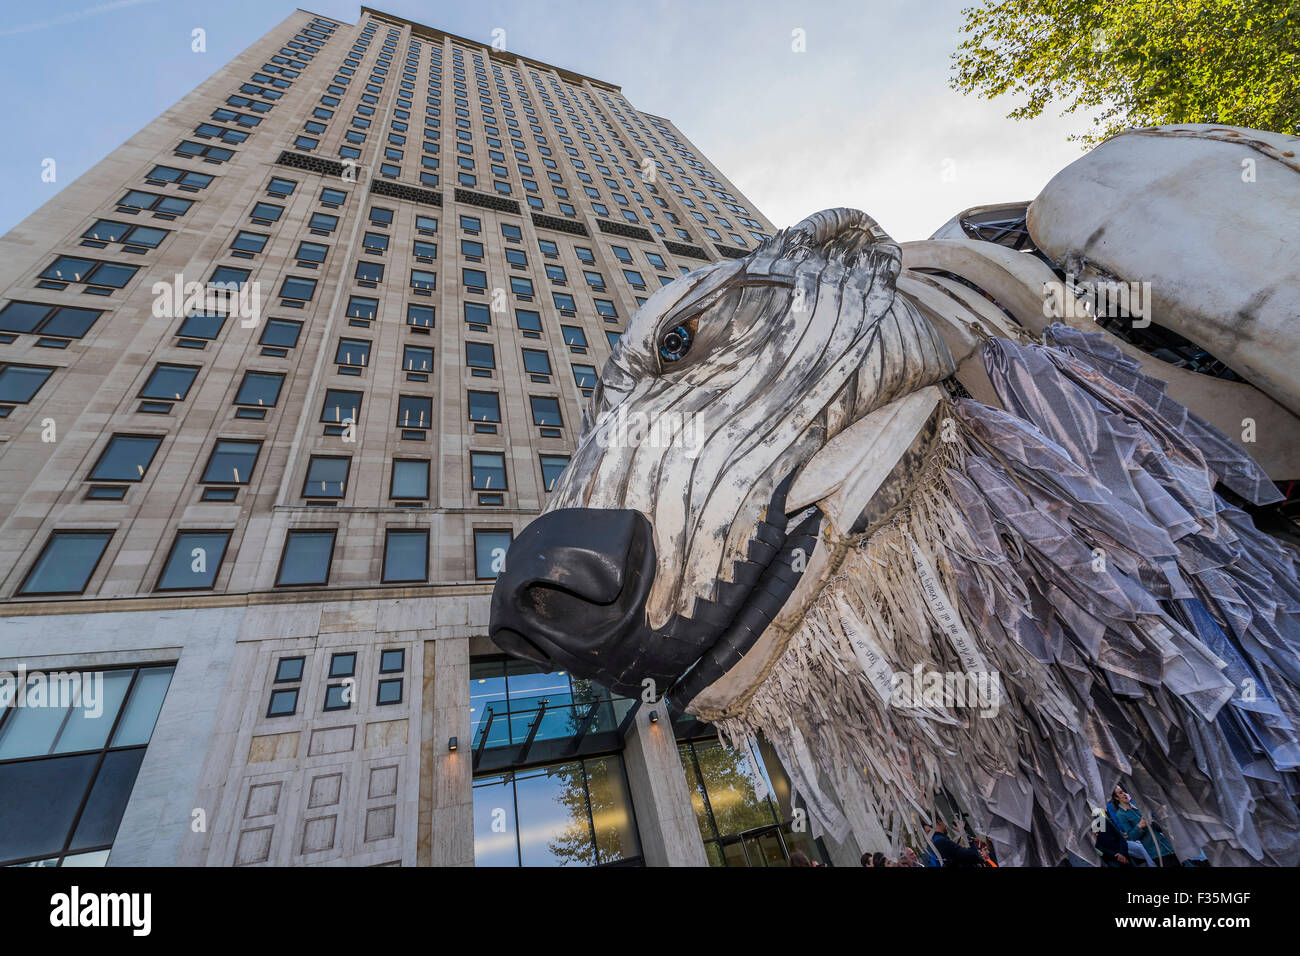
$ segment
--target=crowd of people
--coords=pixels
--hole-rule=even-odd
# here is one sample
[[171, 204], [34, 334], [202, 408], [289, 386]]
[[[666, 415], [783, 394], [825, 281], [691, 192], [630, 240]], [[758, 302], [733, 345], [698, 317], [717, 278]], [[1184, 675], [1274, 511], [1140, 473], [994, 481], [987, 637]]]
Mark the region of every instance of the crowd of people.
[[[1125, 790], [1117, 783], [1105, 808], [1104, 816], [1095, 827], [1095, 847], [1101, 865], [1108, 867], [1159, 867], [1189, 865], [1206, 865], [1204, 857], [1186, 862], [1180, 860], [1160, 824], [1142, 810]], [[862, 853], [861, 866], [869, 867], [998, 867], [996, 852], [990, 839], [976, 835], [967, 818], [958, 815], [950, 824], [938, 817], [932, 825], [925, 825], [925, 842], [920, 853], [905, 845], [896, 858], [879, 851]], [[794, 852], [789, 859], [792, 866], [818, 866], [801, 852]], [[1068, 859], [1060, 865], [1072, 865]]]

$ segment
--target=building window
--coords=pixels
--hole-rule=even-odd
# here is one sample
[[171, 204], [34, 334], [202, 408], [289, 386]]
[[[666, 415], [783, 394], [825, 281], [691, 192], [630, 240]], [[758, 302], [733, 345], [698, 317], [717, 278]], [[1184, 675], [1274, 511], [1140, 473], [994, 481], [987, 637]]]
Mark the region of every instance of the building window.
[[[615, 754], [558, 764], [477, 777], [473, 784], [476, 866], [592, 866], [640, 860], [641, 850], [630, 795], [621, 757]], [[504, 809], [505, 832], [500, 832], [500, 809]]]
[[291, 307], [302, 307], [302, 303], [309, 301], [313, 298], [317, 283], [315, 279], [288, 276], [284, 279], [280, 292], [282, 304]]
[[541, 396], [530, 396], [530, 403], [534, 425], [562, 428], [563, 423], [561, 418], [559, 402], [556, 398]]
[[422, 459], [396, 459], [393, 463], [393, 468], [390, 487], [390, 497], [397, 500], [426, 500], [429, 495], [429, 461]]
[[403, 678], [392, 678], [378, 681], [376, 704], [380, 706], [401, 704], [403, 695]]
[[287, 354], [287, 350], [296, 346], [302, 326], [302, 322], [282, 319], [269, 319], [259, 340], [259, 344], [265, 346], [262, 350], [262, 355], [270, 355], [283, 356]]
[[471, 457], [472, 489], [477, 490], [501, 491], [507, 488], [504, 454], [495, 452], [472, 452]]
[[570, 459], [568, 455], [550, 455], [542, 454], [540, 458], [544, 487], [547, 492], [553, 491], [556, 482], [564, 471]]
[[413, 381], [427, 381], [428, 375], [432, 370], [434, 352], [433, 348], [408, 345], [403, 350], [402, 368], [407, 372], [407, 379]]
[[328, 582], [336, 534], [336, 530], [292, 530], [287, 533], [275, 586], [295, 586], [324, 585]]
[[495, 579], [504, 569], [506, 556], [512, 541], [512, 533], [507, 530], [483, 530], [475, 529], [474, 536], [476, 575], [478, 579]]
[[[471, 421], [483, 423], [500, 423], [501, 419], [498, 394], [494, 392], [487, 392], [469, 391], [468, 396], [468, 416]], [[493, 434], [496, 429], [492, 429]]]
[[423, 529], [388, 529], [386, 535], [382, 579], [383, 583], [423, 582], [428, 580], [428, 531]]
[[487, 306], [480, 303], [464, 303], [464, 310], [465, 322], [471, 325], [484, 326], [489, 325], [491, 321], [490, 312]]
[[109, 531], [55, 531], [50, 536], [19, 590], [18, 595], [83, 594], [114, 532]]
[[68, 339], [78, 339], [83, 337], [103, 313], [99, 310], [14, 301], [0, 310], [0, 332], [19, 333], [31, 333]]
[[328, 677], [332, 679], [345, 678], [355, 676], [357, 652], [332, 653]]
[[245, 253], [249, 255], [261, 253], [265, 247], [269, 237], [265, 235], [244, 231], [240, 231], [232, 242], [231, 248], [237, 253]]
[[234, 401], [235, 405], [240, 406], [235, 417], [260, 419], [264, 417], [267, 409], [276, 405], [284, 377], [282, 373], [247, 371]]
[[329, 249], [328, 245], [305, 241], [300, 241], [295, 257], [299, 265], [318, 265], [324, 262]]
[[[300, 686], [290, 688], [273, 688], [266, 716], [270, 718], [294, 715], [300, 691]], [[290, 661], [296, 661], [298, 665], [298, 677], [293, 679], [301, 680], [301, 670], [302, 658], [281, 660], [281, 666]]]
[[412, 304], [408, 304], [407, 311], [407, 324], [417, 330], [427, 330], [434, 328], [435, 308], [431, 306], [424, 306]]
[[542, 331], [540, 313], [531, 310], [521, 309], [515, 309], [517, 327], [531, 337], [538, 337]]
[[[748, 754], [724, 746], [716, 739], [679, 743], [679, 751], [707, 856], [711, 866], [784, 865], [791, 850], [801, 850], [813, 860], [822, 860], [823, 853], [807, 832], [792, 832], [789, 782], [774, 759], [770, 759], [762, 741], [752, 749], [763, 763], [755, 768]], [[758, 782], [761, 778], [766, 796], [759, 797]]]
[[261, 443], [257, 441], [218, 439], [204, 473], [203, 484], [247, 484], [258, 459]]
[[[67, 866], [100, 866], [105, 865], [170, 684], [175, 665], [167, 664], [75, 672], [64, 676], [66, 683], [51, 706], [30, 707], [7, 706], [0, 714], [0, 793], [4, 794], [6, 818], [22, 823], [0, 828], [0, 865]], [[30, 674], [27, 694], [35, 692], [31, 682], [48, 679], [47, 675]]]
[[341, 498], [345, 495], [350, 466], [350, 458], [341, 456], [320, 456], [314, 455], [310, 458], [302, 493], [305, 498]]
[[[54, 369], [50, 367], [0, 363], [0, 403], [25, 404], [31, 400], [53, 373]], [[9, 410], [0, 404], [0, 417], [6, 416]]]
[[141, 480], [152, 461], [162, 441], [162, 436], [114, 435], [100, 456], [89, 476], [90, 480], [136, 482]]
[[155, 590], [195, 590], [210, 589], [214, 586], [230, 537], [230, 531], [181, 531], [177, 534]]
[[340, 338], [336, 351], [335, 361], [341, 374], [350, 374], [357, 375], [367, 366], [371, 347], [371, 341], [346, 338]]
[[37, 284], [42, 288], [63, 289], [70, 282], [85, 283], [88, 291], [108, 295], [112, 290], [125, 287], [140, 267], [67, 256], [60, 256], [38, 276], [42, 281]]
[[427, 429], [431, 427], [432, 413], [432, 398], [418, 396], [400, 395], [396, 425], [406, 429]]
[[483, 372], [489, 374], [495, 367], [494, 347], [489, 343], [471, 342], [466, 342], [466, 365], [473, 370], [472, 374]]
[[359, 412], [362, 401], [362, 393], [338, 389], [328, 389], [323, 404], [320, 421], [328, 424], [324, 432], [329, 435], [343, 435], [348, 425], [356, 424], [359, 420]]
[[292, 657], [290, 658], [281, 658], [278, 663], [275, 678], [275, 683], [291, 683], [301, 681], [304, 670], [304, 657]]
[[365, 262], [359, 262], [356, 267], [355, 274], [355, 281], [364, 286], [373, 286], [382, 281], [384, 273], [384, 267], [383, 263]]
[[338, 711], [350, 709], [351, 702], [353, 698], [351, 682], [347, 683], [329, 684], [326, 689], [323, 711]]
[[381, 656], [379, 673], [396, 673], [404, 670], [405, 650], [400, 649], [386, 649], [381, 652]]

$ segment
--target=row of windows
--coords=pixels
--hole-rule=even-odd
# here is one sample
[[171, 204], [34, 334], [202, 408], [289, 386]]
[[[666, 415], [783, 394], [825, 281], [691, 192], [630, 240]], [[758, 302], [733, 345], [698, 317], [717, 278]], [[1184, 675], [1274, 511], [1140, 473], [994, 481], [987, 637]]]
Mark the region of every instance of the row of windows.
[[[357, 651], [332, 652], [324, 691], [321, 697], [321, 712], [349, 711], [356, 699]], [[281, 657], [277, 662], [266, 717], [271, 718], [295, 715], [303, 690], [305, 656]], [[399, 705], [403, 700], [404, 677], [400, 676], [405, 670], [405, 648], [381, 649], [375, 695], [375, 706]]]
[[[18, 596], [52, 596], [84, 593], [115, 532], [102, 530], [62, 530], [53, 532], [17, 592]], [[232, 534], [228, 530], [178, 531], [154, 589], [158, 591], [213, 589]], [[337, 528], [289, 530], [286, 535], [275, 580], [276, 587], [326, 586], [329, 582]], [[429, 532], [427, 528], [394, 527], [386, 529], [381, 582], [386, 583], [426, 583], [429, 576]], [[513, 533], [508, 529], [474, 529], [476, 579], [493, 579], [502, 571]]]

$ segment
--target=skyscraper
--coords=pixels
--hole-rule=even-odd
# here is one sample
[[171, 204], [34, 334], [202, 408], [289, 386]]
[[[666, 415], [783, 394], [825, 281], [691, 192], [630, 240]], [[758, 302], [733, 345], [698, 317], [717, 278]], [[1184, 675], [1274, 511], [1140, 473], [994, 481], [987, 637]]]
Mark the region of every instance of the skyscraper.
[[0, 790], [22, 824], [0, 831], [0, 862], [40, 864], [373, 864], [688, 863], [780, 859], [794, 843], [825, 853], [795, 826], [788, 785], [769, 754], [730, 752], [684, 715], [500, 657], [486, 638], [490, 585], [513, 534], [541, 510], [575, 440], [584, 402], [628, 318], [657, 287], [704, 263], [747, 254], [773, 227], [669, 120], [636, 110], [615, 85], [363, 7], [355, 27], [298, 10], [0, 240], [0, 663], [10, 694], [0, 722]]

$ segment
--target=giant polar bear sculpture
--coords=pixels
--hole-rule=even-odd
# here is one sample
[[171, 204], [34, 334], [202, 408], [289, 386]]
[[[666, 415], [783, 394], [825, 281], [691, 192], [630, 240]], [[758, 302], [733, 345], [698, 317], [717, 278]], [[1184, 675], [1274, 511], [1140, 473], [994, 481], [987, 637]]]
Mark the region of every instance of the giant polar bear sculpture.
[[[1006, 861], [1053, 865], [1068, 851], [1092, 860], [1093, 828], [1117, 778], [1129, 780], [1181, 853], [1228, 863], [1296, 863], [1300, 856], [1296, 769], [1300, 763], [1300, 588], [1295, 555], [1227, 499], [1263, 506], [1281, 499], [1268, 473], [1206, 418], [1225, 424], [1225, 403], [1269, 422], [1273, 444], [1297, 441], [1295, 343], [1300, 204], [1293, 138], [1246, 130], [1185, 127], [1130, 132], [1107, 142], [1063, 173], [1028, 210], [1038, 256], [968, 240], [897, 245], [864, 213], [840, 208], [815, 214], [742, 259], [708, 265], [657, 291], [634, 317], [601, 374], [574, 454], [546, 509], [513, 542], [493, 594], [491, 637], [504, 651], [638, 696], [646, 687], [715, 725], [741, 749], [759, 732], [771, 742], [820, 831], [867, 849], [896, 849], [934, 816], [939, 792], [968, 812]], [[1042, 314], [1044, 283], [1057, 281], [1067, 266], [1091, 277], [1153, 282], [1156, 320], [1188, 337], [1232, 346], [1232, 366], [1249, 382], [1226, 383], [1161, 364], [1077, 317], [1050, 323]], [[1162, 157], [1197, 184], [1239, 178], [1243, 154], [1261, 160], [1246, 214], [1177, 187], [1147, 156], [1157, 142]], [[1206, 277], [1215, 256], [1182, 253], [1194, 228], [1262, 250], [1233, 249], [1233, 270]], [[1153, 206], [1161, 231], [1148, 235], [1124, 215], [1125, 192]], [[1253, 289], [1249, 262], [1268, 268], [1266, 296]], [[1106, 207], [1107, 223], [1084, 223], [1093, 207]], [[1231, 337], [1246, 322], [1254, 348]], [[1198, 408], [1198, 383], [1216, 400]]]

